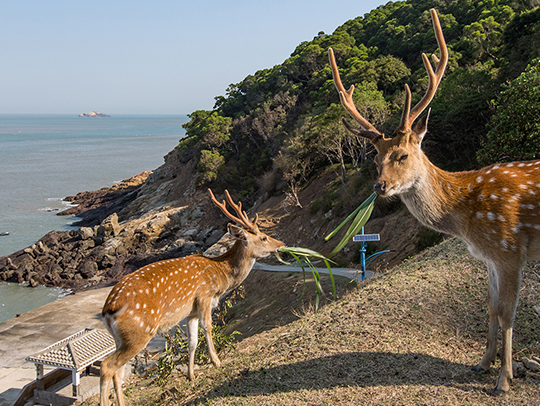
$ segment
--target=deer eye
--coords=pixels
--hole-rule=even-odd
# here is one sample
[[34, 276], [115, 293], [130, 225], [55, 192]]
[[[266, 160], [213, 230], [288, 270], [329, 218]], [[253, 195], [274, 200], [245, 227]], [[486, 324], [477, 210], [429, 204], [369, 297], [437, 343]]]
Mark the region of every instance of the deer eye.
[[268, 241], [268, 236], [265, 235], [261, 237], [261, 241], [265, 242]]
[[406, 153], [404, 153], [404, 154], [399, 157], [398, 157], [397, 161], [400, 163], [402, 163], [408, 158], [408, 154]]

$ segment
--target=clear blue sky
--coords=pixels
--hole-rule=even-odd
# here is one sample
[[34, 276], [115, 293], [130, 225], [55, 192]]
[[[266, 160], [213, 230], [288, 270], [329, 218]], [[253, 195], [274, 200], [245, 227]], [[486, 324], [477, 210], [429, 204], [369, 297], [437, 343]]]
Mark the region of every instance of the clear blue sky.
[[215, 96], [224, 94], [228, 84], [239, 82], [248, 75], [283, 62], [301, 41], [309, 41], [321, 31], [331, 33], [345, 21], [364, 14], [386, 2], [381, 0], [229, 0], [155, 0], [149, 1], [129, 0], [87, 1], [65, 0], [2, 0], [0, 11], [0, 114], [37, 113], [41, 114], [58, 113], [77, 114], [94, 110], [112, 114], [186, 114], [198, 109], [212, 109]]

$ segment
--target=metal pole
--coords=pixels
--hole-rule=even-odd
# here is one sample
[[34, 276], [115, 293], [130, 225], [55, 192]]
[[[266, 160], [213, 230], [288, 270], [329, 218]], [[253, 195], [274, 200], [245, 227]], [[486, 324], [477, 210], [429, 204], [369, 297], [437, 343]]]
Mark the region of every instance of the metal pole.
[[[360, 253], [361, 273], [361, 281], [363, 281], [365, 277], [366, 273], [366, 266], [365, 261], [366, 247], [367, 243], [365, 241], [361, 241]], [[363, 236], [364, 232], [364, 227], [362, 227], [361, 229], [361, 233]]]

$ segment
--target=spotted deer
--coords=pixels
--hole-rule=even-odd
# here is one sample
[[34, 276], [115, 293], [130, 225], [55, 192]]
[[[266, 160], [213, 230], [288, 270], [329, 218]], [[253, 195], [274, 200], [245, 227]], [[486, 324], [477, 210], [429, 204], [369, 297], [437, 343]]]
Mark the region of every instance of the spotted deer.
[[102, 362], [100, 384], [101, 406], [109, 405], [109, 383], [113, 380], [118, 401], [121, 406], [125, 405], [121, 388], [121, 372], [128, 361], [142, 350], [156, 333], [166, 331], [187, 317], [189, 356], [187, 377], [194, 380], [194, 357], [198, 339], [198, 325], [199, 319], [204, 330], [210, 359], [216, 367], [221, 366], [213, 343], [211, 330], [212, 326], [211, 313], [221, 297], [240, 285], [251, 271], [256, 259], [266, 257], [283, 247], [283, 243], [262, 233], [257, 226], [258, 216], [251, 222], [242, 207], [241, 203], [235, 204], [229, 193], [225, 190], [226, 200], [236, 211], [237, 217], [227, 210], [225, 201], [218, 202], [211, 190], [208, 189], [211, 199], [227, 217], [240, 225], [228, 224], [228, 231], [236, 241], [226, 253], [216, 258], [208, 258], [198, 254], [185, 257], [160, 261], [146, 266], [124, 277], [114, 286], [105, 302], [101, 315], [107, 329], [115, 339], [117, 349]]
[[486, 262], [489, 276], [488, 304], [489, 310], [489, 326], [486, 351], [479, 364], [472, 368], [476, 371], [487, 371], [497, 357], [497, 334], [500, 325], [502, 334], [502, 349], [500, 373], [492, 394], [496, 395], [509, 390], [512, 377], [512, 333], [520, 286], [521, 270], [526, 260], [540, 259], [540, 161], [516, 162], [492, 165], [478, 170], [453, 173], [442, 170], [431, 163], [421, 149], [421, 144], [427, 130], [429, 111], [413, 126], [414, 122], [430, 103], [443, 76], [448, 59], [448, 52], [436, 10], [430, 9], [441, 58], [432, 55], [434, 69], [426, 54], [422, 55], [429, 78], [428, 90], [415, 107], [411, 110], [411, 91], [405, 84], [405, 102], [400, 123], [393, 138], [387, 137], [360, 115], [352, 100], [354, 86], [347, 91], [342, 84], [333, 51], [329, 50], [330, 63], [335, 85], [339, 93], [342, 105], [361, 128], [355, 128], [344, 119], [343, 123], [348, 130], [368, 139], [378, 152], [374, 160], [378, 169], [378, 176], [374, 187], [377, 194], [383, 196], [399, 196], [411, 212], [421, 223], [438, 231], [463, 238], [472, 255]]

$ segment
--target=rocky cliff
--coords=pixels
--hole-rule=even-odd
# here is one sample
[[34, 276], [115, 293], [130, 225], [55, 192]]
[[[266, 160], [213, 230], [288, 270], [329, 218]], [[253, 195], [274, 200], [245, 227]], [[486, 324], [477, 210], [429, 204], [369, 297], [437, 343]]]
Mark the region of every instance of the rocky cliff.
[[[206, 188], [197, 187], [194, 160], [187, 160], [178, 150], [173, 150], [165, 158], [165, 163], [154, 171], [143, 173], [114, 186], [65, 198], [78, 205], [60, 214], [76, 215], [82, 219], [76, 224], [81, 227], [75, 231], [52, 231], [30, 247], [0, 259], [0, 280], [15, 282], [29, 281], [31, 285], [42, 284], [67, 287], [75, 290], [86, 289], [112, 283], [133, 270], [155, 261], [202, 251], [214, 244], [225, 234], [227, 220], [209, 200]], [[334, 178], [332, 172], [315, 180], [298, 195], [303, 207], [286, 206], [285, 195], [258, 199], [253, 207], [244, 207], [251, 216], [257, 211], [261, 229], [291, 246], [304, 246], [328, 254], [336, 243], [325, 243], [323, 238], [343, 220], [335, 217], [330, 212], [312, 214], [310, 204]], [[373, 219], [368, 223], [367, 232], [381, 232], [382, 247], [395, 249], [378, 263], [382, 267], [394, 264], [416, 252], [419, 224], [404, 209], [389, 216]], [[357, 247], [350, 243], [340, 259], [341, 265], [359, 267], [354, 262]]]

